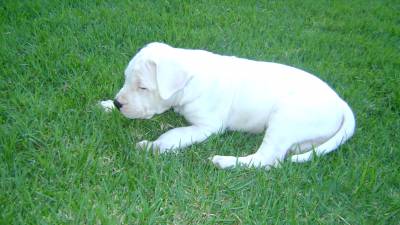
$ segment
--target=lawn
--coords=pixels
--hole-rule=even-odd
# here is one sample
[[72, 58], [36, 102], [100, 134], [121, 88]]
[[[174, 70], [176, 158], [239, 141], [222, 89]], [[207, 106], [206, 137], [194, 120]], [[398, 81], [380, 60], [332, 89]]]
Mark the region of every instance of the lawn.
[[[0, 224], [374, 224], [400, 224], [400, 1], [316, 1], [312, 0], [270, 1], [78, 1], [30, 1], [2, 0], [0, 6]], [[284, 162], [280, 168], [270, 170], [254, 169], [219, 170], [213, 166], [207, 158], [215, 154], [244, 155], [255, 151], [262, 140], [262, 135], [233, 132], [211, 137], [208, 141], [188, 148], [178, 154], [157, 155], [135, 150], [135, 143], [143, 139], [152, 140], [172, 127], [184, 125], [186, 121], [170, 111], [149, 120], [128, 120], [117, 112], [106, 114], [96, 105], [99, 100], [113, 98], [123, 83], [123, 69], [138, 49], [151, 41], [162, 41], [177, 47], [206, 49], [217, 53], [287, 64], [309, 71], [326, 81], [350, 104], [356, 116], [357, 124], [355, 136], [337, 151], [304, 164]]]

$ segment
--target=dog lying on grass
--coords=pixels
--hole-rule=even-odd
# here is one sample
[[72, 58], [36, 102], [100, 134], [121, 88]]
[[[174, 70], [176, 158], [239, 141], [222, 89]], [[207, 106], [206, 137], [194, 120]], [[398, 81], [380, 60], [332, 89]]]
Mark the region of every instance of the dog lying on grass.
[[290, 153], [294, 154], [290, 159], [294, 162], [304, 162], [310, 160], [315, 153], [317, 156], [326, 154], [336, 149], [353, 135], [355, 127], [355, 119], [351, 109], [327, 84], [316, 77], [302, 70], [276, 63], [255, 61], [229, 56], [218, 55], [207, 51], [175, 48], [162, 43], [151, 43], [140, 50], [129, 63], [125, 71], [125, 83], [114, 99], [101, 102], [105, 109], [118, 108], [125, 117], [132, 119], [139, 118], [148, 119], [171, 108], [185, 117], [190, 126], [171, 129], [154, 141], [145, 140], [137, 143], [137, 147], [149, 150], [156, 150], [162, 153], [176, 150], [206, 140], [210, 135], [228, 130], [234, 130], [250, 132], [265, 132], [265, 136], [258, 150], [253, 154], [244, 157], [224, 156], [215, 155], [209, 159], [219, 168], [232, 168], [236, 166], [269, 168], [276, 165]]

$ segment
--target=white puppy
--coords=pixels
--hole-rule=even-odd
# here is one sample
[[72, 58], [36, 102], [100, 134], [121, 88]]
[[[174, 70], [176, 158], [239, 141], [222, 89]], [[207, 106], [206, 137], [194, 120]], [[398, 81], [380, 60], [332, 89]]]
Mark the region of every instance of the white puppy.
[[169, 130], [154, 141], [140, 141], [137, 146], [149, 149], [156, 149], [162, 153], [182, 148], [205, 140], [212, 134], [229, 130], [235, 130], [251, 132], [266, 132], [262, 144], [255, 153], [244, 157], [224, 156], [211, 156], [212, 162], [220, 168], [231, 168], [239, 165], [247, 167], [271, 167], [283, 160], [288, 153], [293, 153], [290, 161], [299, 162], [309, 161], [313, 154], [322, 155], [334, 150], [353, 135], [355, 127], [355, 120], [351, 109], [328, 85], [316, 77], [299, 69], [275, 63], [255, 61], [228, 56], [224, 56], [201, 50], [178, 49], [161, 43], [151, 43], [139, 51], [129, 63], [125, 71], [125, 83], [116, 96], [114, 104], [126, 118], [150, 118], [167, 110], [172, 107], [193, 125]]

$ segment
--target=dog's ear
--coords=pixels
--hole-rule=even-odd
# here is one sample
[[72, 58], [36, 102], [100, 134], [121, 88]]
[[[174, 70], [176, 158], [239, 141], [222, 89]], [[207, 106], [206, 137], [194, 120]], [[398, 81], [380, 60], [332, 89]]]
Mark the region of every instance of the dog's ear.
[[156, 81], [159, 92], [162, 99], [166, 100], [173, 96], [177, 92], [185, 87], [191, 77], [182, 67], [182, 66], [172, 60], [168, 59], [160, 59], [156, 61], [150, 61], [150, 63], [155, 70], [156, 74]]

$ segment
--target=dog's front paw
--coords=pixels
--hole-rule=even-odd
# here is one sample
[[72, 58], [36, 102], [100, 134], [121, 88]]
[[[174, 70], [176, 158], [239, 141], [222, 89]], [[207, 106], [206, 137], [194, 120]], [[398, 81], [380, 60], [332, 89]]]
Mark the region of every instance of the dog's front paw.
[[136, 149], [145, 150], [149, 151], [150, 150], [153, 148], [153, 142], [145, 140], [143, 140], [137, 143], [136, 144]]
[[142, 149], [148, 151], [152, 151], [155, 153], [159, 153], [161, 154], [169, 152], [174, 152], [175, 148], [167, 147], [163, 142], [157, 141], [158, 140], [152, 142], [152, 141], [143, 140], [143, 141], [138, 142], [136, 145], [136, 149]]
[[222, 156], [216, 155], [214, 156], [209, 158], [215, 166], [216, 166], [221, 169], [227, 169], [235, 167], [237, 163], [237, 157], [231, 156]]

